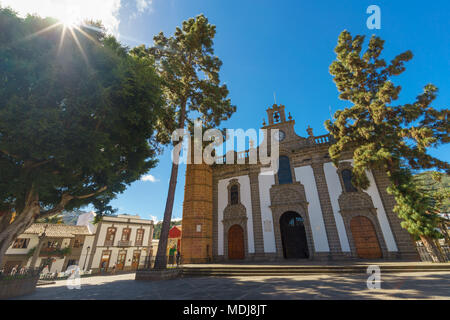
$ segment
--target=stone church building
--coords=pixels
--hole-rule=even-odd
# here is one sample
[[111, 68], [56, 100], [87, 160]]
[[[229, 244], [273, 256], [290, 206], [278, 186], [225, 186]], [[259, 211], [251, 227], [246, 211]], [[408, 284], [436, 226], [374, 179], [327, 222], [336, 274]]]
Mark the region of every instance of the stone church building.
[[[419, 260], [411, 235], [401, 227], [400, 220], [393, 211], [395, 199], [385, 191], [389, 182], [387, 175], [378, 169], [366, 172], [371, 184], [365, 191], [352, 186], [352, 158], [342, 159], [337, 168], [331, 161], [328, 151], [331, 141], [330, 135], [314, 136], [311, 127], [307, 129], [307, 137], [298, 136], [294, 130], [295, 123], [290, 114], [286, 118], [285, 105], [274, 105], [267, 109], [268, 123], [263, 123], [263, 129], [279, 129], [279, 171], [275, 174], [264, 173], [262, 164], [219, 164], [187, 164], [183, 216], [183, 231], [181, 245], [181, 253], [184, 263], [195, 263], [237, 261], [297, 259], [324, 260], [366, 259], [401, 260]], [[236, 158], [248, 158], [248, 153], [256, 150], [251, 147], [246, 152], [234, 152]]]

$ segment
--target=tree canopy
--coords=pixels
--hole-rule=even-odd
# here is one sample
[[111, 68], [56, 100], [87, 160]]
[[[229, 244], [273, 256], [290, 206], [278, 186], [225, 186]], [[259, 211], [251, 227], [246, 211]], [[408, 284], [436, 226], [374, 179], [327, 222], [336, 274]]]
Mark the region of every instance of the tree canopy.
[[330, 156], [337, 164], [344, 153], [349, 152], [354, 158], [353, 181], [355, 185], [365, 189], [369, 183], [365, 173], [366, 169], [379, 168], [388, 173], [391, 183], [388, 191], [395, 196], [397, 203], [395, 210], [402, 219], [402, 226], [414, 235], [435, 238], [440, 236], [436, 229], [437, 217], [412, 179], [412, 173], [427, 169], [449, 171], [449, 164], [429, 154], [429, 149], [450, 142], [448, 133], [449, 129], [448, 109], [444, 108], [437, 109], [431, 105], [436, 97], [438, 89], [432, 84], [425, 85], [423, 92], [416, 97], [415, 101], [405, 104], [395, 104], [401, 90], [400, 85], [395, 85], [391, 79], [405, 71], [405, 63], [411, 60], [413, 56], [412, 51], [406, 51], [398, 55], [388, 64], [381, 56], [385, 42], [377, 36], [371, 36], [367, 47], [363, 49], [365, 36], [359, 35], [352, 37], [347, 30], [340, 34], [335, 50], [337, 57], [330, 66], [330, 72], [339, 92], [339, 98], [348, 101], [352, 106], [336, 112], [332, 120], [326, 121], [325, 125], [337, 142], [330, 147]]
[[155, 125], [163, 110], [163, 103], [159, 79], [154, 67], [154, 60], [148, 56], [138, 56], [122, 45], [112, 36], [107, 34], [99, 23], [91, 22], [75, 28], [67, 28], [50, 18], [45, 19], [35, 16], [19, 17], [11, 9], [0, 8], [0, 125], [0, 257], [6, 244], [35, 220], [54, 215], [64, 209], [71, 210], [92, 203], [100, 214], [113, 212], [108, 203], [116, 194], [124, 191], [127, 186], [156, 165], [157, 145], [155, 138]]

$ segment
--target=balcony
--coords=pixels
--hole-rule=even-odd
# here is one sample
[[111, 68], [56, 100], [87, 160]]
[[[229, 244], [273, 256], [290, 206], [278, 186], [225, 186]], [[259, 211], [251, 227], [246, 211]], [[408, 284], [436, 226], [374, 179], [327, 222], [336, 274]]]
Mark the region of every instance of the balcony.
[[71, 248], [67, 247], [62, 249], [60, 248], [41, 248], [41, 249], [39, 253], [39, 257], [63, 257], [71, 254]]
[[124, 240], [120, 240], [122, 241], [118, 241], [118, 246], [121, 247], [127, 247], [131, 246], [131, 241], [127, 240], [126, 241]]
[[135, 242], [135, 246], [142, 246], [143, 245], [143, 241], [141, 240], [136, 240]]

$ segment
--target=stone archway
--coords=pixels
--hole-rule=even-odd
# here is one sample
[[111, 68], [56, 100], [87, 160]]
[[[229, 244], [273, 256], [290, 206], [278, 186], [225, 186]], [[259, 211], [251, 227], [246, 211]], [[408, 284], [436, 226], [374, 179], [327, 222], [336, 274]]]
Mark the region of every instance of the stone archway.
[[282, 214], [280, 218], [280, 232], [283, 251], [283, 255], [285, 259], [296, 258], [309, 258], [309, 253], [305, 227], [303, 218], [297, 213], [292, 211], [289, 211]]
[[233, 260], [240, 260], [245, 258], [245, 251], [244, 234], [244, 230], [240, 225], [236, 224], [232, 225], [228, 231], [228, 259]]
[[373, 224], [370, 219], [364, 216], [359, 215], [352, 218], [350, 222], [350, 227], [358, 258], [367, 259], [377, 259], [382, 257], [382, 253], [378, 238]]

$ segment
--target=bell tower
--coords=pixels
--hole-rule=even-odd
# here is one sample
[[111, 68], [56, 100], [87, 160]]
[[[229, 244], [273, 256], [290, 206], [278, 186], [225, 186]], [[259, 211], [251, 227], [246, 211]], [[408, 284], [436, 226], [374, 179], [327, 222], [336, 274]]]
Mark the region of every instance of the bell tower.
[[283, 105], [278, 105], [274, 104], [271, 109], [270, 107], [266, 110], [268, 117], [269, 125], [273, 125], [278, 123], [282, 123], [286, 122], [285, 110], [285, 106]]
[[[269, 134], [271, 129], [279, 129], [279, 142], [282, 143], [295, 140], [302, 137], [297, 136], [294, 129], [295, 122], [290, 114], [286, 117], [284, 105], [278, 105], [274, 104], [274, 105], [266, 110], [268, 119], [268, 125], [263, 119], [263, 124], [262, 129], [267, 129]], [[270, 142], [270, 139], [267, 140]]]
[[212, 223], [213, 201], [212, 174], [212, 170], [210, 166], [204, 163], [200, 164], [192, 164], [187, 164], [186, 171], [182, 223], [181, 254], [183, 263], [207, 263], [212, 261]]

